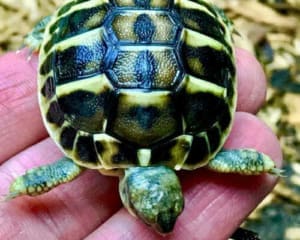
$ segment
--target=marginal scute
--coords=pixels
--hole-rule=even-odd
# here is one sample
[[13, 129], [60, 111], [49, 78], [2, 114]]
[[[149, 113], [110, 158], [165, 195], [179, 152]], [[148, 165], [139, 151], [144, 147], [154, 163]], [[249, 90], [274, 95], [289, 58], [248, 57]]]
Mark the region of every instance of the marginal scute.
[[63, 123], [65, 119], [64, 118], [64, 113], [62, 112], [60, 107], [57, 101], [53, 101], [50, 105], [48, 110], [46, 116], [47, 121], [51, 123], [56, 125], [58, 127], [62, 126]]
[[223, 113], [220, 116], [219, 123], [221, 130], [221, 131], [225, 131], [228, 127], [228, 125], [229, 127], [232, 120], [232, 115], [230, 111], [230, 106], [227, 106], [227, 107], [223, 109]]
[[162, 144], [159, 144], [153, 147], [151, 157], [151, 164], [154, 165], [158, 164], [161, 165], [165, 165], [177, 169], [175, 170], [180, 170], [184, 164], [192, 146], [193, 138], [193, 136], [189, 135], [182, 135], [173, 139]]
[[41, 75], [45, 75], [49, 74], [52, 70], [54, 66], [53, 65], [53, 57], [54, 53], [52, 52], [50, 52], [43, 61], [44, 62], [40, 63], [39, 70], [39, 74]]
[[220, 145], [221, 135], [220, 129], [219, 128], [217, 123], [216, 125], [212, 127], [212, 128], [207, 131], [207, 137], [209, 141], [210, 149], [211, 153], [216, 151]]
[[205, 0], [174, 0], [174, 5], [181, 8], [188, 9], [194, 9], [206, 12], [212, 15], [213, 16], [218, 17], [218, 11], [216, 11], [216, 7], [211, 4]]
[[208, 139], [205, 133], [202, 135], [194, 136], [190, 152], [185, 162], [185, 167], [183, 168], [192, 169], [201, 166], [205, 165], [209, 159], [210, 152], [210, 148], [209, 144]]
[[181, 21], [183, 22], [184, 27], [193, 30], [210, 37], [218, 41], [224, 45], [227, 49], [228, 51], [232, 50], [228, 43], [224, 37], [226, 31], [224, 26], [218, 19], [213, 16], [211, 12], [207, 12], [199, 9], [195, 9], [181, 8], [177, 5], [175, 8], [178, 13], [179, 13]]
[[73, 0], [75, 1], [71, 1], [67, 3], [59, 9], [57, 15], [59, 16], [67, 12], [68, 11], [74, 6], [81, 3], [87, 1], [85, 0]]
[[98, 158], [94, 143], [93, 136], [94, 135], [86, 134], [80, 134], [80, 132], [79, 131], [76, 141], [75, 153], [76, 158], [80, 163], [81, 164], [94, 167], [98, 167], [102, 165], [98, 159]]
[[55, 95], [55, 84], [53, 76], [49, 76], [46, 80], [44, 85], [41, 90], [42, 95], [49, 100]]
[[101, 4], [103, 5], [95, 6], [90, 8], [84, 9], [80, 9], [60, 18], [54, 23], [51, 25], [50, 32], [54, 33], [58, 28], [60, 33], [56, 33], [56, 38], [60, 40], [52, 43], [57, 43], [61, 41], [69, 38], [79, 33], [83, 33], [101, 26], [107, 13], [110, 6], [109, 4]]
[[60, 136], [60, 143], [63, 148], [67, 150], [72, 150], [73, 148], [73, 147], [77, 132], [77, 130], [70, 126], [67, 126], [63, 128]]
[[97, 134], [93, 135], [98, 157], [100, 160], [103, 167], [107, 169], [122, 167], [126, 167], [132, 166], [137, 164], [137, 150], [134, 148], [126, 145], [120, 141], [106, 134]]

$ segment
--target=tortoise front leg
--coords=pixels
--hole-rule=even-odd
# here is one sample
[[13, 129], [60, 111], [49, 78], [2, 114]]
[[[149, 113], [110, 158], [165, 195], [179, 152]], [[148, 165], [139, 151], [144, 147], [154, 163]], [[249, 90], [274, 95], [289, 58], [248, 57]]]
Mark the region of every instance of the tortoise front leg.
[[41, 45], [43, 41], [44, 36], [44, 32], [46, 27], [50, 21], [51, 20], [51, 16], [48, 16], [44, 18], [37, 23], [32, 30], [32, 31], [27, 34], [24, 39], [24, 45], [28, 47], [32, 52], [39, 51]]
[[218, 153], [215, 158], [210, 161], [207, 166], [210, 169], [214, 171], [226, 173], [236, 173], [244, 175], [258, 175], [264, 173], [269, 173], [278, 176], [282, 176], [283, 170], [276, 168], [275, 164], [270, 157], [253, 149], [238, 149], [226, 150], [224, 149]]
[[83, 170], [83, 169], [67, 157], [63, 157], [63, 158], [55, 162], [55, 163], [39, 167], [29, 170], [23, 175], [15, 179], [10, 186], [9, 192], [5, 199], [8, 200], [23, 195], [35, 196], [47, 192], [60, 184], [65, 183], [71, 181], [77, 177]]

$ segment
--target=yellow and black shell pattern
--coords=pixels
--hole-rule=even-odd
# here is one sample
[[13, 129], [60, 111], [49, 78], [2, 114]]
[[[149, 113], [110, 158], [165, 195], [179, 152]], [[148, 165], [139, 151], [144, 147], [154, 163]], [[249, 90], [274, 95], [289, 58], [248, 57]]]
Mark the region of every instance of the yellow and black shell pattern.
[[176, 169], [194, 169], [205, 165], [221, 148], [229, 133], [236, 104], [236, 77], [235, 62], [231, 38], [232, 28], [230, 21], [224, 16], [223, 12], [205, 1], [198, 0], [76, 0], [69, 1], [56, 11], [46, 29], [40, 52], [39, 79], [39, 100], [44, 122], [50, 135], [62, 149], [64, 153], [78, 164], [87, 168], [107, 170], [126, 168], [133, 166], [166, 165]]

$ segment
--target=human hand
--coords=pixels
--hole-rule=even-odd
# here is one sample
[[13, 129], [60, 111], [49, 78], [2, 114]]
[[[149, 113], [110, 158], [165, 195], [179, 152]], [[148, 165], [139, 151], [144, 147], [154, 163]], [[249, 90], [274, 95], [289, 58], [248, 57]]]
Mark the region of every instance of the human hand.
[[[138, 239], [161, 239], [158, 235], [140, 221], [132, 217], [122, 206], [119, 198], [118, 187], [118, 179], [101, 175], [96, 171], [88, 170], [75, 180], [39, 197], [22, 197], [6, 202], [0, 203], [0, 239], [48, 239], [108, 239], [112, 240], [119, 239], [125, 240]], [[26, 61], [26, 49], [19, 54], [10, 53], [0, 58], [0, 164], [0, 196], [7, 194], [9, 185], [15, 177], [22, 175], [26, 170], [53, 162], [63, 156], [52, 140], [48, 138], [39, 113], [36, 92], [36, 79], [37, 57], [33, 56], [30, 61]], [[162, 239], [227, 239], [249, 213], [273, 187], [276, 181], [275, 177], [270, 175], [252, 176], [242, 176], [227, 174], [214, 173], [205, 169], [200, 169], [191, 172], [183, 171], [179, 173], [185, 197], [185, 209], [178, 219], [172, 234]], [[278, 141], [271, 131], [259, 120], [254, 115], [264, 101], [266, 86], [265, 77], [261, 68], [254, 58], [243, 50], [236, 50], [239, 90], [237, 111], [232, 131], [226, 143], [225, 148], [254, 148], [269, 155], [280, 167], [282, 157]]]

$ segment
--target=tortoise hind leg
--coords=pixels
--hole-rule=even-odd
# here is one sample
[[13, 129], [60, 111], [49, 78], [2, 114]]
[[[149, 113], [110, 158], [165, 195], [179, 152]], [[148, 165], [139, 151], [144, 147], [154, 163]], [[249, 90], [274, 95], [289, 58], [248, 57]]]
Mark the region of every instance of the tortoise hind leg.
[[15, 179], [10, 186], [9, 194], [4, 198], [7, 200], [15, 198], [22, 195], [36, 196], [49, 191], [60, 184], [68, 182], [72, 180], [78, 176], [83, 170], [80, 166], [76, 165], [72, 160], [64, 156], [63, 158], [51, 164], [35, 168], [28, 171], [23, 175]]
[[264, 173], [269, 173], [278, 176], [282, 176], [283, 170], [279, 169], [275, 167], [275, 163], [272, 161], [270, 157], [253, 149], [234, 149], [232, 150], [223, 150], [218, 153], [215, 158], [210, 161], [207, 166], [210, 169], [218, 172], [229, 173], [236, 173], [244, 175], [258, 175]]
[[34, 27], [31, 32], [26, 35], [24, 39], [24, 45], [28, 47], [31, 51], [32, 52], [39, 51], [40, 47], [44, 37], [44, 32], [46, 27], [50, 21], [51, 20], [51, 16], [47, 16], [38, 22]]

